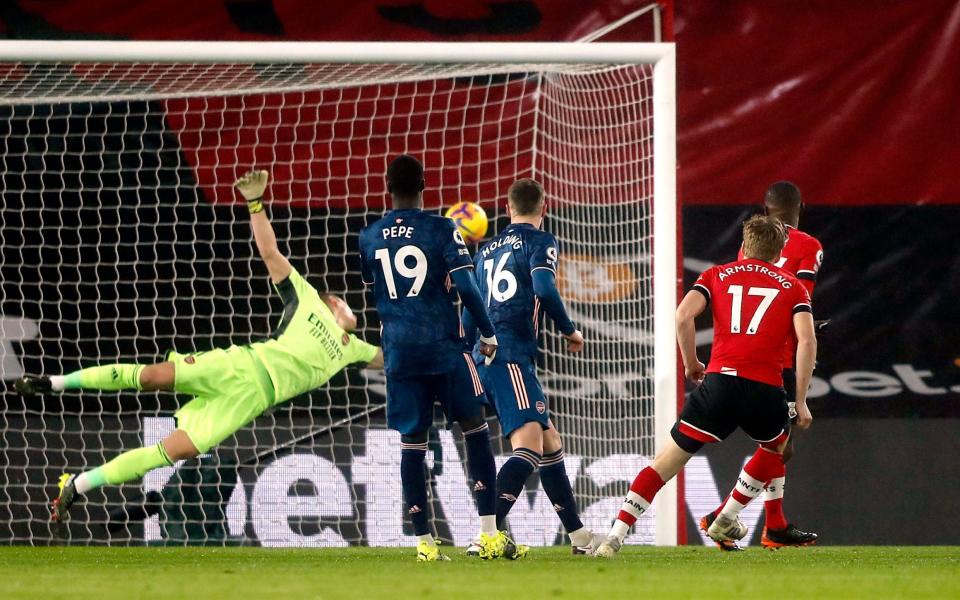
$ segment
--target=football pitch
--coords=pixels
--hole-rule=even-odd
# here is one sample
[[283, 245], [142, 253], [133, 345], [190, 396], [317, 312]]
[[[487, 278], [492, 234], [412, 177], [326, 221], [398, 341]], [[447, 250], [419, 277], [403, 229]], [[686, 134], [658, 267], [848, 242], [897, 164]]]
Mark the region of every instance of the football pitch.
[[515, 562], [468, 559], [461, 549], [446, 549], [453, 561], [442, 563], [416, 563], [412, 549], [351, 548], [347, 549], [0, 547], [0, 599], [67, 597], [72, 598], [354, 598], [608, 598], [667, 597], [687, 598], [763, 596], [825, 598], [960, 597], [960, 551], [952, 547], [818, 547], [771, 552], [754, 547], [735, 555], [704, 547], [658, 548], [627, 548], [613, 561], [570, 555], [567, 548], [532, 549], [526, 558]]

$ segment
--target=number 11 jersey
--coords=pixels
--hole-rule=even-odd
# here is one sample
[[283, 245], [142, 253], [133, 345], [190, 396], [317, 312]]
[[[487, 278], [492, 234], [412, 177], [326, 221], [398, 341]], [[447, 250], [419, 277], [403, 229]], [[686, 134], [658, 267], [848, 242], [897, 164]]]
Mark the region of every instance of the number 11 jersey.
[[753, 259], [745, 259], [710, 268], [702, 273], [692, 288], [702, 294], [712, 306], [714, 333], [712, 352], [706, 372], [731, 375], [776, 386], [782, 386], [783, 349], [793, 330], [793, 314], [811, 310], [809, 294], [795, 277], [767, 262]]
[[456, 304], [458, 297], [449, 275], [453, 271], [473, 268], [471, 257], [453, 220], [417, 209], [392, 210], [377, 221], [363, 229], [358, 238], [363, 282], [372, 286], [382, 327], [382, 344], [387, 376], [407, 377], [445, 373], [464, 361], [462, 353], [467, 350]]

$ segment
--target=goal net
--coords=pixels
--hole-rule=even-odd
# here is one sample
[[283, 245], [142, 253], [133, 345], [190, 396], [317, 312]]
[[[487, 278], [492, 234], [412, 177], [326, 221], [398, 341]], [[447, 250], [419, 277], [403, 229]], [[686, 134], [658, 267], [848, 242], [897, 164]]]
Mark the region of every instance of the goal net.
[[[399, 436], [385, 428], [383, 374], [350, 368], [324, 387], [282, 405], [201, 458], [150, 473], [142, 483], [96, 490], [76, 506], [65, 529], [51, 527], [47, 505], [60, 473], [91, 469], [125, 450], [156, 442], [176, 426], [172, 414], [187, 398], [171, 394], [70, 392], [38, 399], [17, 398], [8, 383], [23, 374], [57, 374], [100, 363], [161, 361], [166, 350], [199, 351], [263, 339], [279, 319], [279, 304], [253, 247], [245, 208], [230, 187], [237, 175], [255, 166], [271, 171], [268, 208], [281, 245], [295, 266], [320, 289], [344, 295], [361, 316], [360, 337], [378, 343], [379, 322], [358, 275], [357, 232], [387, 207], [384, 173], [391, 157], [404, 152], [420, 157], [426, 168], [425, 208], [438, 211], [460, 200], [478, 201], [492, 217], [491, 234], [506, 226], [505, 191], [519, 177], [537, 177], [546, 187], [550, 210], [545, 225], [561, 243], [560, 289], [588, 342], [584, 353], [570, 356], [550, 325], [546, 329], [540, 373], [555, 422], [564, 437], [567, 467], [587, 526], [606, 529], [632, 477], [647, 462], [676, 414], [676, 372], [671, 320], [675, 299], [673, 46], [656, 44], [569, 45], [28, 43], [0, 43], [0, 142], [2, 149], [0, 367], [7, 386], [0, 423], [0, 543], [247, 544], [286, 546], [405, 545], [415, 543], [401, 503]], [[462, 547], [478, 530], [459, 431], [447, 430], [438, 415], [428, 454], [434, 523], [438, 536]], [[563, 530], [546, 495], [538, 488], [516, 503], [509, 520], [517, 539], [532, 545], [561, 543]], [[676, 493], [669, 488], [652, 514], [641, 519], [629, 543], [676, 542]]]

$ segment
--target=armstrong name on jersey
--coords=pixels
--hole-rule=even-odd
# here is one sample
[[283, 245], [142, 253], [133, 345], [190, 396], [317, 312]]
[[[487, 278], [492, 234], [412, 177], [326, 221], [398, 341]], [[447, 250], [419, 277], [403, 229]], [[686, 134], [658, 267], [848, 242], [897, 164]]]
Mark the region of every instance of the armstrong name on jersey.
[[737, 264], [720, 269], [717, 273], [718, 278], [722, 282], [728, 277], [737, 273], [756, 273], [766, 275], [774, 279], [785, 289], [793, 288], [793, 284], [785, 274], [775, 269], [768, 268], [767, 266], [750, 263], [744, 264]]

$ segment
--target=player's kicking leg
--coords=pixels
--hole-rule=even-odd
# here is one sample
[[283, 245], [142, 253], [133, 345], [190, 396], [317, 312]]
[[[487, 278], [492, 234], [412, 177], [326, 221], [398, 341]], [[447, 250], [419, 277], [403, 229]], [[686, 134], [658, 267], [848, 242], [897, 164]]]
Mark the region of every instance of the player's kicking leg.
[[[765, 548], [776, 549], [787, 546], [808, 546], [814, 544], [819, 536], [815, 533], [802, 531], [793, 524], [788, 522], [783, 513], [782, 502], [784, 490], [785, 474], [785, 465], [781, 464], [774, 467], [776, 471], [775, 476], [764, 485], [762, 494], [764, 502], [765, 518], [765, 524], [761, 538], [761, 543]], [[698, 524], [701, 530], [708, 534], [710, 528], [729, 500], [729, 495], [718, 508], [701, 518]], [[728, 541], [717, 541], [718, 547], [722, 550], [727, 551], [740, 549], [736, 544]], [[741, 479], [745, 475], [741, 472]]]
[[[784, 513], [783, 498], [785, 490], [786, 464], [793, 455], [794, 439], [792, 434], [783, 452], [784, 469], [766, 484], [763, 494], [765, 521], [761, 542], [764, 547], [775, 549], [786, 546], [806, 546], [814, 544], [819, 536], [815, 533], [802, 531], [788, 521]], [[796, 371], [792, 368], [786, 368], [782, 372], [791, 424], [795, 424], [797, 419], [796, 402]]]
[[[807, 546], [815, 544], [819, 536], [815, 533], [803, 531], [787, 521], [783, 508], [783, 498], [785, 489], [786, 463], [792, 454], [793, 444], [793, 433], [783, 450], [783, 465], [772, 479], [766, 483], [762, 495], [764, 503], [765, 523], [761, 538], [761, 545], [769, 549], [776, 549], [787, 546]], [[792, 407], [791, 419], [795, 419], [796, 411]]]
[[[686, 418], [695, 419], [697, 410], [696, 391], [684, 408], [684, 413], [671, 432], [672, 438], [665, 449], [655, 459], [653, 465], [640, 473], [634, 481], [608, 538], [596, 552], [597, 556], [609, 558], [616, 555], [628, 530], [648, 508], [656, 493], [664, 483], [677, 474], [693, 454], [697, 452], [704, 444], [725, 439], [733, 429], [718, 423], [720, 435], [709, 432], [711, 428], [691, 424]], [[782, 429], [780, 434], [766, 442], [762, 442], [754, 455], [743, 468], [734, 489], [728, 497], [719, 513], [707, 528], [707, 535], [716, 542], [734, 544], [745, 536], [748, 530], [739, 518], [739, 514], [745, 506], [761, 492], [765, 481], [769, 481], [783, 463], [781, 453], [789, 433]]]
[[[763, 496], [765, 508], [765, 524], [760, 542], [765, 548], [774, 549], [787, 546], [806, 546], [814, 544], [819, 536], [815, 533], [802, 531], [793, 524], [787, 522], [782, 510], [783, 487], [785, 479], [782, 475], [774, 478], [765, 485], [763, 491]], [[699, 527], [704, 533], [708, 533], [710, 527], [722, 510], [729, 498], [727, 496], [718, 508], [699, 519]], [[736, 543], [728, 541], [717, 541], [718, 548], [723, 551], [737, 551], [742, 549]]]
[[747, 504], [763, 491], [766, 482], [770, 481], [778, 472], [782, 472], [783, 463], [782, 452], [787, 440], [789, 433], [785, 432], [770, 441], [762, 442], [756, 452], [745, 465], [738, 477], [737, 483], [712, 521], [706, 529], [708, 536], [719, 543], [741, 539], [746, 533], [745, 528], [739, 520], [738, 515]]
[[[690, 458], [706, 444], [721, 441], [730, 435], [738, 426], [737, 402], [742, 391], [734, 379], [724, 375], [709, 376], [690, 394], [665, 446], [658, 454], [651, 465], [640, 472], [634, 480], [608, 537], [594, 554], [599, 557], [610, 558], [618, 552], [628, 531], [648, 509], [658, 491], [683, 468]], [[734, 543], [746, 535], [747, 530], [731, 507], [731, 512], [721, 514], [709, 527], [711, 539]], [[774, 415], [770, 424], [762, 420], [770, 415], [760, 414], [761, 421], [778, 432], [783, 432], [779, 428], [784, 422], [776, 413], [776, 402], [770, 401]], [[760, 475], [770, 479], [770, 461], [763, 460], [764, 470], [750, 470], [751, 476]], [[760, 492], [761, 484], [753, 495]], [[767, 402], [767, 396], [759, 399]]]
[[[641, 471], [634, 480], [609, 535], [596, 551], [595, 556], [603, 558], [611, 558], [620, 550], [624, 539], [632, 526], [648, 509], [658, 491], [683, 468], [693, 454], [682, 448], [673, 440], [669, 440], [667, 445], [657, 456], [652, 465]], [[729, 510], [725, 509], [709, 526], [708, 534], [714, 541], [735, 543], [746, 535], [748, 529], [738, 518], [739, 512], [750, 499], [743, 496], [744, 503], [732, 504]], [[754, 495], [760, 491], [758, 486]]]
[[[672, 438], [655, 458], [652, 464], [641, 471], [635, 478], [607, 537], [596, 550], [594, 555], [601, 558], [612, 558], [621, 548], [623, 541], [630, 529], [648, 509], [658, 491], [684, 467], [694, 453], [683, 448]], [[695, 442], [692, 446], [702, 447], [702, 442], [698, 446]]]

